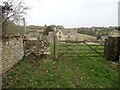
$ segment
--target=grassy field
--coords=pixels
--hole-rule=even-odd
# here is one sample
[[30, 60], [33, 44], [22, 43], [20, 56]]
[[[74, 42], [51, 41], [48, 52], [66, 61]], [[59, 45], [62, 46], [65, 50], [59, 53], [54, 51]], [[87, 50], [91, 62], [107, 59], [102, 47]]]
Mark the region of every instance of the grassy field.
[[102, 45], [93, 44], [92, 46], [92, 44], [88, 46], [83, 43], [59, 43], [59, 48], [58, 46], [59, 50], [59, 56], [63, 54], [64, 53], [66, 54], [62, 55], [68, 57], [66, 56], [70, 57], [68, 56], [72, 57], [70, 56], [77, 57], [84, 57], [82, 56], [87, 57], [89, 56], [90, 58], [90, 56], [94, 57], [98, 56], [96, 57], [101, 57], [102, 56], [103, 58], [104, 54], [104, 46]]
[[[35, 59], [31, 57], [29, 58], [24, 57], [19, 63], [12, 68], [6, 76], [4, 76], [3, 81], [3, 88], [44, 88], [85, 88], [118, 88], [118, 77], [117, 66], [115, 62], [107, 61], [102, 57], [90, 58], [81, 58], [73, 57], [75, 58], [58, 59], [57, 61], [40, 59], [41, 58], [37, 57]], [[53, 56], [53, 46], [52, 48], [51, 51]], [[50, 45], [54, 46], [52, 44]]]
[[96, 40], [96, 37], [84, 34], [78, 34], [77, 37], [78, 35], [78, 40]]

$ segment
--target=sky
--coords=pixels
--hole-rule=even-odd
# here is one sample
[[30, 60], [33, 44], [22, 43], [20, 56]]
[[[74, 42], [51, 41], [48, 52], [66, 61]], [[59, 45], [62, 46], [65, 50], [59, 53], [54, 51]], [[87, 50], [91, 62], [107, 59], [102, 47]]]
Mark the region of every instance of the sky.
[[118, 1], [120, 0], [24, 0], [26, 4], [30, 9], [27, 11], [26, 20], [27, 25], [38, 25], [42, 26], [46, 24], [47, 25], [62, 25], [65, 27], [83, 27], [100, 26], [117, 26], [118, 24]]

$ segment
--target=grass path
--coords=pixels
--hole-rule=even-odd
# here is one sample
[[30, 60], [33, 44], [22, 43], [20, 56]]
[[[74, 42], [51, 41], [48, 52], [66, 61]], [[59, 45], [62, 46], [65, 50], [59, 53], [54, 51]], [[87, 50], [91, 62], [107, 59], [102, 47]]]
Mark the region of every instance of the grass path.
[[117, 72], [106, 65], [107, 62], [102, 58], [98, 57], [100, 58], [87, 58], [75, 59], [63, 60], [59, 60], [55, 62], [51, 61], [47, 61], [38, 59], [34, 60], [33, 59], [29, 60], [27, 58], [23, 58], [23, 60], [12, 68], [9, 73], [8, 75], [3, 78], [3, 88], [26, 88], [24, 87], [31, 88], [44, 88], [42, 87], [49, 88], [70, 88], [82, 87], [83, 88], [108, 88], [106, 87], [113, 88], [118, 87], [118, 83]]

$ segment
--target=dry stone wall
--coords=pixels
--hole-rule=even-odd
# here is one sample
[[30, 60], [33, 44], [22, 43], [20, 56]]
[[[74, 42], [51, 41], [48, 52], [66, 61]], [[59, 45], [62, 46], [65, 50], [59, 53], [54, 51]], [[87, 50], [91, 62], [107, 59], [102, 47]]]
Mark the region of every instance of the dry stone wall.
[[36, 39], [31, 40], [33, 39], [25, 39], [24, 42], [24, 52], [25, 56], [27, 56], [31, 54], [32, 53], [33, 53], [37, 56], [44, 55], [50, 55], [50, 45], [48, 41], [46, 40], [45, 40], [38, 38], [39, 39], [34, 40]]
[[13, 37], [14, 38], [8, 38], [8, 41], [6, 38], [3, 42], [2, 55], [2, 71], [3, 73], [10, 69], [10, 68], [20, 60], [21, 60], [24, 55], [23, 46], [23, 39], [21, 37], [17, 38]]
[[24, 55], [27, 56], [31, 54], [32, 53], [33, 53], [37, 56], [43, 55], [45, 56], [49, 56], [50, 54], [50, 49], [49, 42], [46, 40], [42, 40], [38, 38], [39, 39], [33, 40], [26, 38], [26, 39], [23, 37], [17, 37], [13, 36], [15, 37], [7, 38], [3, 39], [3, 45], [1, 49], [2, 51], [2, 56], [1, 54], [2, 58], [2, 72], [3, 74], [7, 71], [15, 64], [20, 60], [22, 59]]

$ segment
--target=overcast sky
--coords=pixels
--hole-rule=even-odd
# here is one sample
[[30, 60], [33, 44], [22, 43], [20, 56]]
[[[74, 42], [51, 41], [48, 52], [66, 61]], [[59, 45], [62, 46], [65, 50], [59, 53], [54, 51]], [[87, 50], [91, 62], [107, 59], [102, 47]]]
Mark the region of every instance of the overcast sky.
[[62, 25], [66, 27], [73, 27], [96, 26], [117, 26], [118, 24], [118, 1], [120, 0], [25, 0], [26, 4], [26, 5], [30, 7], [30, 11], [29, 9], [28, 14], [26, 17], [27, 25], [49, 25], [53, 24], [58, 25]]

